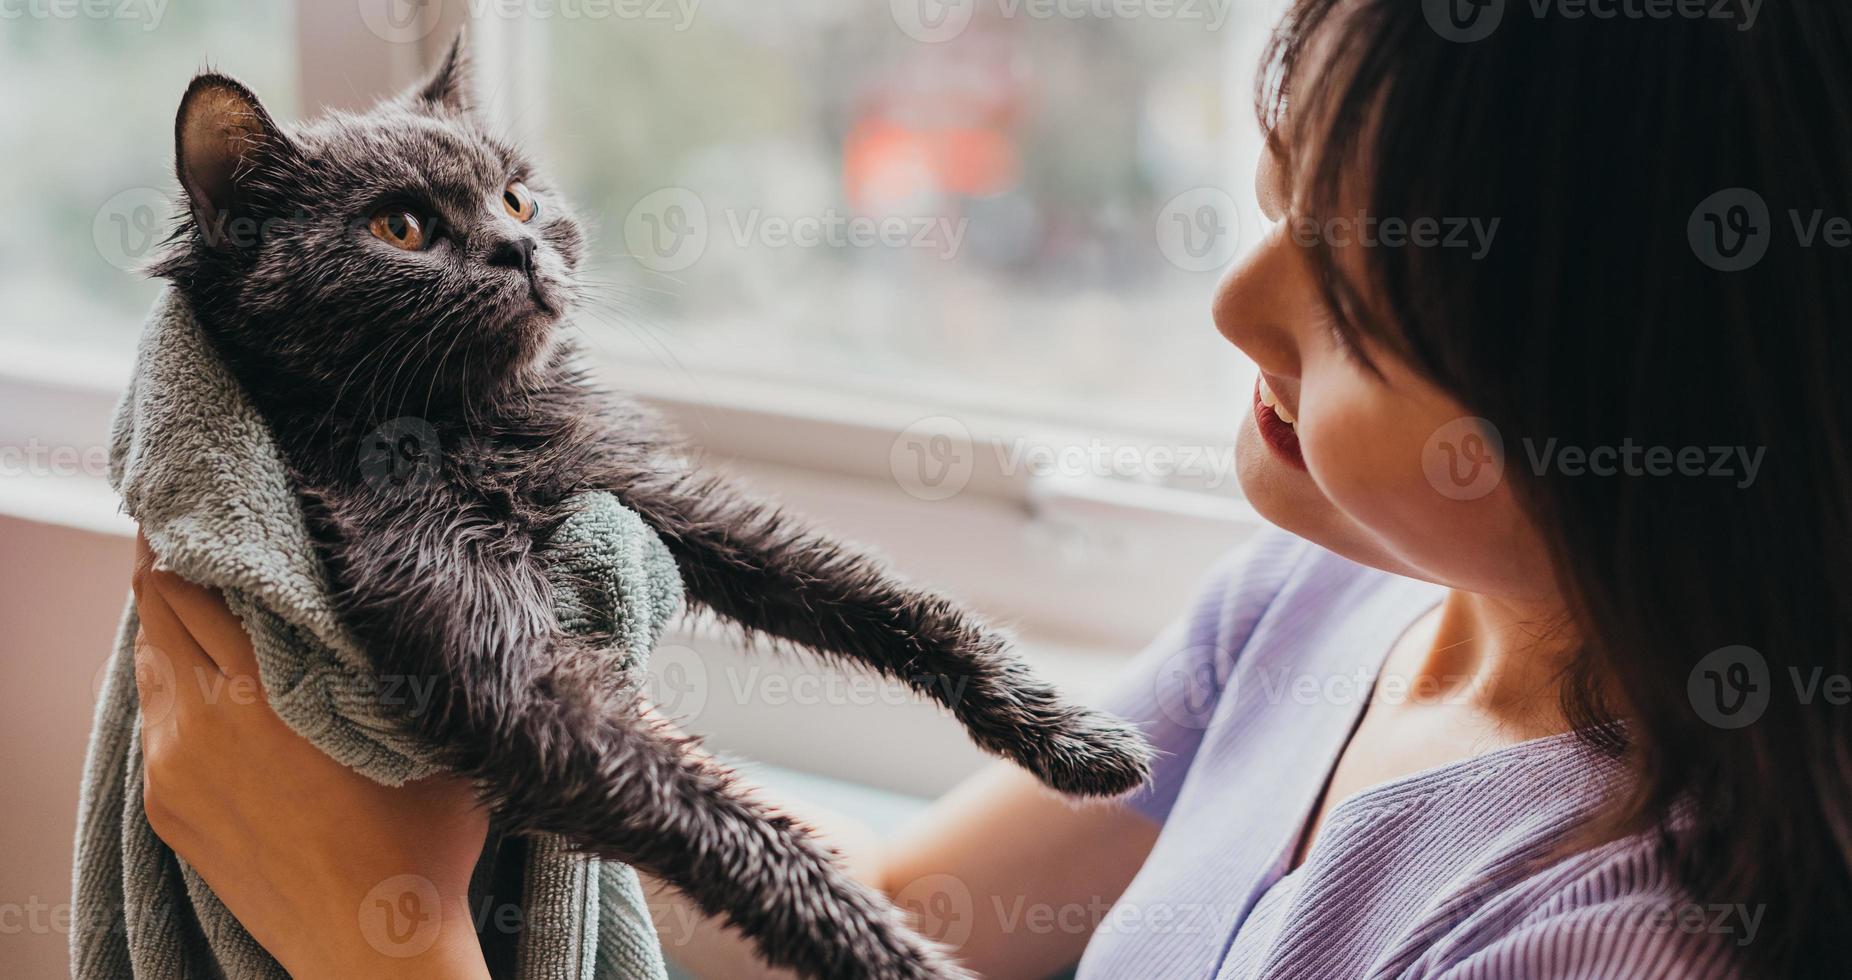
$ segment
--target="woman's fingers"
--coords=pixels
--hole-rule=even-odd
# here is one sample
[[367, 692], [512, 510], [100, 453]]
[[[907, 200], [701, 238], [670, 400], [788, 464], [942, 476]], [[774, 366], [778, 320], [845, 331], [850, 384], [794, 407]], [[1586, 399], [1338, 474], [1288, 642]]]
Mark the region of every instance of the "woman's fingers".
[[158, 590], [145, 587], [136, 602], [141, 627], [134, 646], [135, 671], [145, 739], [149, 737], [152, 729], [172, 724], [177, 713], [185, 712], [204, 701], [207, 688], [222, 686], [225, 680], [217, 665], [196, 642]]
[[177, 849], [189, 842], [188, 823], [178, 817], [185, 807], [176, 808], [172, 788], [174, 769], [187, 758], [181, 743], [185, 734], [211, 718], [207, 704], [208, 692], [220, 690], [227, 680], [189, 635], [157, 590], [142, 588], [136, 605], [142, 626], [134, 642], [135, 681], [140, 709], [141, 748], [144, 776], [142, 798], [143, 811], [158, 836]]
[[144, 538], [138, 535], [137, 548], [136, 592], [143, 600], [150, 593], [158, 594], [185, 631], [212, 662], [217, 670], [228, 677], [249, 677], [253, 682], [259, 677], [254, 651], [241, 623], [229, 610], [218, 592], [191, 582], [172, 572], [154, 570], [154, 557]]

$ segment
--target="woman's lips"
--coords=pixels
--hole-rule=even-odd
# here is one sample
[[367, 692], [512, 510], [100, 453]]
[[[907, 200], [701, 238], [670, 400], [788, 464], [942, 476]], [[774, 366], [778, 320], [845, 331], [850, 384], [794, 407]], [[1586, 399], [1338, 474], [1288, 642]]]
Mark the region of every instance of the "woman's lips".
[[1257, 428], [1263, 440], [1274, 453], [1290, 465], [1302, 470], [1306, 468], [1295, 427], [1282, 419], [1278, 412], [1263, 399], [1265, 380], [1257, 379], [1254, 398], [1253, 412]]

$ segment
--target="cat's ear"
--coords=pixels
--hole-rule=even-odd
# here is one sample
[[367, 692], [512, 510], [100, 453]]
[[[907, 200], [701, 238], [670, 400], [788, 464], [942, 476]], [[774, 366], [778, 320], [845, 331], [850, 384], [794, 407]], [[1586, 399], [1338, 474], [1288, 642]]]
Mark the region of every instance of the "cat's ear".
[[474, 64], [467, 40], [467, 29], [459, 30], [447, 53], [429, 79], [419, 85], [413, 92], [413, 102], [421, 107], [465, 114], [474, 110]]
[[209, 72], [196, 77], [185, 92], [176, 117], [176, 169], [197, 226], [208, 242], [222, 241], [227, 221], [243, 214], [248, 203], [247, 183], [265, 162], [273, 162], [290, 151], [290, 144], [251, 90], [230, 77]]

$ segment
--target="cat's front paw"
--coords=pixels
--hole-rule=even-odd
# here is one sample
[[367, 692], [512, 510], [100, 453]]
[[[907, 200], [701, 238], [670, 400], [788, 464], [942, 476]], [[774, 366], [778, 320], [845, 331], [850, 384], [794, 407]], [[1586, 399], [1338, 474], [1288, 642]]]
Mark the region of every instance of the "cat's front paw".
[[1019, 749], [1016, 760], [1050, 787], [1066, 795], [1102, 798], [1120, 796], [1140, 788], [1149, 780], [1152, 750], [1142, 733], [1132, 725], [1104, 713], [1088, 709], [1074, 709]]

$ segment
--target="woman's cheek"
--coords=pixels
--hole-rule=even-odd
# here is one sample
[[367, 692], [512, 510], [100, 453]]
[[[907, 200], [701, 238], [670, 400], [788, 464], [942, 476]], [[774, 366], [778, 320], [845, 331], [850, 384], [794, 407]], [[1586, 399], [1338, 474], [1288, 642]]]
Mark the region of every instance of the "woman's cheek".
[[1460, 416], [1448, 405], [1412, 404], [1377, 391], [1348, 397], [1329, 395], [1315, 403], [1309, 393], [1306, 404], [1316, 404], [1319, 415], [1302, 420], [1301, 443], [1309, 472], [1331, 505], [1372, 538], [1386, 563], [1448, 586], [1497, 595], [1514, 596], [1537, 581], [1538, 567], [1543, 561], [1541, 540], [1519, 508], [1507, 480], [1502, 477], [1462, 488], [1453, 481], [1461, 472], [1461, 451], [1470, 451], [1470, 434], [1455, 421]]
[[1301, 448], [1308, 470], [1328, 502], [1377, 537], [1397, 537], [1397, 529], [1422, 517], [1422, 491], [1427, 489], [1418, 466], [1408, 466], [1408, 436], [1399, 429], [1395, 412], [1374, 399], [1321, 393], [1308, 388], [1301, 401], [1303, 417], [1300, 424]]

